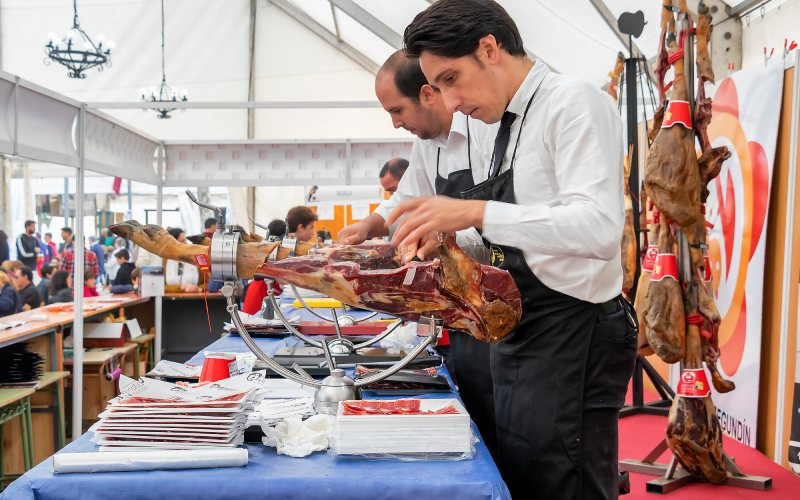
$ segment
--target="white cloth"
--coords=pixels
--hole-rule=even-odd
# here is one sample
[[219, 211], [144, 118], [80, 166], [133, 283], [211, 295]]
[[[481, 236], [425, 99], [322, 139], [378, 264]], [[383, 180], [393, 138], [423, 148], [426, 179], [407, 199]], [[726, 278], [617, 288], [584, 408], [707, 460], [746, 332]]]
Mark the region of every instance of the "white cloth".
[[[518, 248], [523, 251], [527, 263], [537, 278], [550, 288], [576, 298], [595, 303], [607, 301], [620, 293], [622, 284], [621, 253], [620, 243], [624, 222], [622, 122], [609, 96], [590, 84], [552, 71], [543, 63], [537, 61], [506, 108], [518, 116], [511, 126], [509, 145], [500, 171], [509, 169], [526, 106], [537, 88], [538, 92], [524, 122], [514, 165], [514, 192], [517, 204], [489, 201], [484, 212], [483, 234], [491, 243]], [[488, 178], [496, 131], [483, 137], [484, 179]]]
[[172, 260], [166, 260], [165, 281], [166, 285], [191, 285], [198, 286], [199, 274], [196, 266]]
[[[470, 119], [458, 111], [453, 116], [449, 133], [439, 138], [424, 140], [414, 138], [409, 166], [399, 182], [396, 192], [388, 199], [381, 202], [374, 212], [386, 220], [392, 212], [401, 202], [411, 199], [436, 195], [435, 187], [438, 166], [438, 175], [447, 178], [450, 173], [469, 168], [471, 158], [473, 182], [478, 183], [483, 179], [484, 161], [481, 144], [475, 140], [476, 135], [482, 138], [489, 134], [488, 129], [497, 129], [479, 121]], [[474, 258], [487, 263], [488, 255], [480, 235], [474, 228], [457, 232], [457, 244]], [[388, 229], [392, 235], [397, 224]]]

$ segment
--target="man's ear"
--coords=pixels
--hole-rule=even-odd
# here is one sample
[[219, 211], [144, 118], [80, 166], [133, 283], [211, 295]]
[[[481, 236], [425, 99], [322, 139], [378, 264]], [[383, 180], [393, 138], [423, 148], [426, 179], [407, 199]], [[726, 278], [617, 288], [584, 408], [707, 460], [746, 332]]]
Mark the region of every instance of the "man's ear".
[[490, 64], [495, 64], [499, 61], [500, 53], [499, 46], [494, 36], [490, 34], [481, 38], [476, 53], [479, 61]]
[[430, 84], [424, 84], [420, 89], [419, 96], [419, 100], [422, 104], [426, 105], [430, 105], [434, 102], [437, 97], [437, 92]]

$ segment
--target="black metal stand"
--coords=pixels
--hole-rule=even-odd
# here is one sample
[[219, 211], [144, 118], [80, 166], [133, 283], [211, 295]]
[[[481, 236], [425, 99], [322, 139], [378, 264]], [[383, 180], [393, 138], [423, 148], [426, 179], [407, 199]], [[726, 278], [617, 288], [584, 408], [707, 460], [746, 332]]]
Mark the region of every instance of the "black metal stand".
[[[646, 414], [666, 416], [672, 403], [672, 399], [676, 395], [667, 382], [644, 357], [637, 356], [634, 372], [632, 379], [632, 404], [624, 406], [619, 413], [619, 417], [622, 418], [638, 414]], [[644, 374], [646, 373], [661, 398], [660, 400], [644, 403]]]

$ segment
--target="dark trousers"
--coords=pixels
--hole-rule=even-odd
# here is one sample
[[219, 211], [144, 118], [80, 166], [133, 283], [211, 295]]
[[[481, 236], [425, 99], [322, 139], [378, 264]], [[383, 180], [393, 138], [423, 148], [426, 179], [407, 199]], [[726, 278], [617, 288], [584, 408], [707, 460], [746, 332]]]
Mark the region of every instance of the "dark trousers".
[[496, 430], [493, 388], [490, 366], [490, 344], [476, 339], [465, 333], [450, 331], [450, 357], [455, 369], [455, 378], [457, 382], [459, 394], [466, 409], [477, 426], [483, 440], [493, 457], [496, 449]]
[[624, 402], [628, 382], [633, 370], [637, 340], [636, 330], [629, 325], [623, 309], [603, 316], [596, 307], [568, 308], [522, 321], [509, 343], [501, 342], [492, 346], [491, 361], [497, 428], [497, 446], [498, 468], [515, 499], [604, 499], [618, 497], [618, 412]]

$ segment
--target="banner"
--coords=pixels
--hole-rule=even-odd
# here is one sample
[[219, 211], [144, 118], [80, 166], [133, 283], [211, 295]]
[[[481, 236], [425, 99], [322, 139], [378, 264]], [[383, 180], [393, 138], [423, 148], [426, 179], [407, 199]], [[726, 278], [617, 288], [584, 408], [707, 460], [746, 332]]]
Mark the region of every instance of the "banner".
[[709, 254], [715, 295], [722, 320], [719, 330], [720, 357], [718, 366], [723, 376], [736, 382], [736, 390], [726, 394], [713, 394], [723, 432], [744, 444], [755, 448], [758, 404], [764, 272], [767, 219], [783, 87], [783, 64], [780, 58], [774, 64], [740, 71], [721, 81], [713, 97], [713, 115], [707, 131], [713, 146], [727, 146], [732, 155], [723, 165], [719, 176], [708, 185], [710, 193], [706, 208], [707, 220], [714, 225], [709, 231]]

